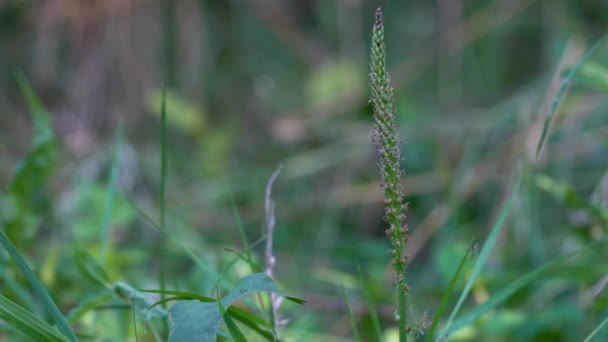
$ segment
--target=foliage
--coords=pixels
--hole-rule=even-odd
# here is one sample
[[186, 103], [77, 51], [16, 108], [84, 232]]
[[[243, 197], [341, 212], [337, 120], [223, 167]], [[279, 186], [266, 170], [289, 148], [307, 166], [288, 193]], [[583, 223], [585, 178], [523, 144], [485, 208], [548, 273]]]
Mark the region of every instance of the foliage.
[[[399, 301], [386, 251], [395, 248], [386, 238], [385, 197], [369, 137], [375, 127], [369, 114], [381, 104], [391, 136], [404, 138], [390, 146], [391, 170], [408, 170], [393, 194], [405, 194], [390, 205], [409, 203], [406, 280], [409, 287], [407, 317], [410, 340], [485, 341], [604, 341], [608, 335], [605, 247], [608, 217], [607, 128], [608, 2], [563, 0], [313, 1], [104, 1], [84, 5], [75, 0], [13, 1], [0, 3], [0, 225], [6, 236], [0, 249], [0, 341], [87, 340], [156, 342], [187, 335], [179, 326], [206, 327], [204, 318], [179, 312], [188, 306], [215, 316], [209, 339], [261, 341], [398, 341], [400, 328], [394, 314]], [[250, 275], [262, 273], [273, 259], [272, 285], [244, 297], [237, 290]], [[383, 100], [370, 103], [368, 86], [382, 74], [393, 89], [382, 88]], [[267, 292], [268, 288], [306, 298], [305, 305], [295, 305]], [[387, 48], [369, 60], [369, 45], [381, 38]], [[382, 33], [373, 13], [379, 4], [383, 10]], [[268, 230], [268, 208], [272, 208], [274, 230]], [[278, 165], [283, 165], [279, 179], [271, 176]], [[272, 177], [272, 201], [265, 195]], [[387, 182], [398, 184], [393, 171]]]

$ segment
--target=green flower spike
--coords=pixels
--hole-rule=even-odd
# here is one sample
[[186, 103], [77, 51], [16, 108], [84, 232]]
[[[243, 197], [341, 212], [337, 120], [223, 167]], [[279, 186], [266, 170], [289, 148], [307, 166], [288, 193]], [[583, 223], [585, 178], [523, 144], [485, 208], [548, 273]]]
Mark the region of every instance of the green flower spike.
[[386, 56], [384, 38], [383, 16], [380, 7], [376, 12], [372, 38], [370, 83], [371, 89], [371, 101], [373, 105], [374, 112], [373, 116], [375, 121], [372, 138], [373, 144], [378, 156], [380, 170], [385, 196], [384, 202], [386, 209], [385, 219], [389, 225], [386, 233], [394, 248], [388, 251], [392, 258], [392, 265], [395, 272], [394, 281], [399, 293], [399, 309], [395, 316], [399, 323], [399, 331], [400, 341], [407, 341], [407, 330], [406, 319], [408, 290], [405, 280], [405, 268], [407, 260], [403, 253], [405, 244], [408, 239], [408, 229], [405, 223], [407, 205], [403, 204], [403, 194], [401, 181], [404, 173], [400, 168], [400, 151], [398, 146], [401, 141], [398, 135], [398, 126], [395, 122], [396, 109], [394, 103], [393, 89], [390, 85], [390, 78], [386, 70]]

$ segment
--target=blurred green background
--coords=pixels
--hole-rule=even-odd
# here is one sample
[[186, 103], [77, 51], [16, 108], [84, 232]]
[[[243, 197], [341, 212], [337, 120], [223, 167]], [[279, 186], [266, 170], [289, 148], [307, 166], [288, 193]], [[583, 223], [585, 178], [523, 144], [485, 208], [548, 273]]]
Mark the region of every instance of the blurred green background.
[[[113, 281], [123, 280], [137, 288], [158, 288], [158, 232], [142, 214], [157, 222], [159, 215], [161, 87], [167, 85], [168, 133], [167, 232], [168, 287], [214, 296], [215, 279], [242, 247], [232, 197], [250, 243], [264, 236], [264, 191], [271, 174], [280, 164], [284, 166], [271, 194], [276, 203], [275, 278], [280, 287], [309, 301], [302, 307], [286, 303], [281, 310], [289, 321], [284, 336], [299, 341], [348, 341], [353, 337], [340, 287], [345, 284], [363, 340], [374, 340], [370, 319], [357, 276], [356, 263], [360, 263], [372, 291], [387, 339], [393, 336], [396, 295], [392, 283], [377, 166], [371, 142], [371, 112], [367, 85], [369, 45], [375, 7], [383, 6], [389, 69], [397, 103], [410, 231], [408, 278], [415, 327], [424, 331], [471, 238], [481, 245], [520, 175], [526, 175], [522, 191], [481, 279], [476, 284], [465, 309], [474, 307], [526, 272], [606, 234], [608, 219], [608, 47], [601, 47], [580, 69], [553, 120], [546, 145], [537, 158], [535, 151], [545, 118], [563, 76], [608, 28], [608, 2], [589, 0], [412, 0], [408, 1], [318, 0], [92, 0], [0, 1], [0, 222], [66, 313], [91, 293], [91, 284], [77, 271], [71, 252], [77, 246], [96, 256], [100, 253], [115, 134], [119, 126], [124, 128], [113, 208], [109, 222], [109, 247], [105, 266]], [[608, 267], [605, 246], [567, 261], [517, 293], [498, 309], [450, 338], [455, 341], [579, 341], [608, 315]], [[56, 139], [41, 166], [22, 180], [25, 191], [15, 190], [15, 170], [32, 146], [34, 120], [14, 75], [22, 73], [49, 114]], [[95, 321], [85, 316], [78, 326], [100, 340], [135, 340], [132, 328], [109, 311], [100, 311]], [[31, 295], [6, 255], [0, 254], [0, 292], [18, 302], [28, 302]], [[240, 261], [225, 274], [231, 283], [251, 271]], [[5, 337], [20, 338], [2, 323]], [[263, 242], [253, 248], [263, 261]], [[31, 310], [41, 312], [34, 300]]]

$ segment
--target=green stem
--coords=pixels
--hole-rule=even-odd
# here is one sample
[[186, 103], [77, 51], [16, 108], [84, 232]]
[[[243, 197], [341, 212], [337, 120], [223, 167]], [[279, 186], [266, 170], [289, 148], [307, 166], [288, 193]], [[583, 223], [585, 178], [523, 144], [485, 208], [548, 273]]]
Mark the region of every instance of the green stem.
[[399, 340], [402, 342], [407, 342], [407, 308], [408, 294], [405, 288], [405, 281], [403, 280], [398, 283], [399, 305]]

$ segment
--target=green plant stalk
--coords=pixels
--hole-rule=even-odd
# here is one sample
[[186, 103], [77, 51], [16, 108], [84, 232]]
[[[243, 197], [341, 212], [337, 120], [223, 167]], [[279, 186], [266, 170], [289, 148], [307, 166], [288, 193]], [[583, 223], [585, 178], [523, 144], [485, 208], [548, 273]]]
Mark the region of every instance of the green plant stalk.
[[395, 121], [396, 108], [394, 104], [393, 89], [390, 85], [390, 78], [386, 70], [386, 56], [384, 38], [383, 16], [380, 7], [376, 12], [372, 38], [370, 73], [371, 99], [374, 110], [374, 127], [372, 139], [377, 154], [385, 197], [384, 202], [386, 209], [385, 219], [389, 224], [389, 228], [386, 233], [393, 247], [389, 252], [392, 258], [392, 265], [395, 273], [394, 282], [398, 290], [399, 307], [397, 315], [400, 341], [407, 341], [407, 312], [408, 288], [405, 279], [405, 270], [407, 259], [403, 253], [408, 236], [408, 229], [404, 222], [407, 206], [403, 204], [402, 180], [403, 172], [400, 168], [400, 157], [398, 127]]
[[[165, 203], [166, 189], [167, 163], [167, 149], [166, 128], [167, 124], [166, 93], [166, 85], [163, 85], [162, 91], [161, 114], [161, 168], [160, 191], [160, 231], [161, 233], [159, 239], [159, 283], [161, 291], [161, 301], [166, 298], [165, 292], [166, 286], [164, 243], [166, 231], [166, 201]], [[169, 323], [166, 317], [163, 321], [163, 327], [167, 335], [169, 331]], [[167, 310], [167, 304], [163, 301], [163, 309]]]

